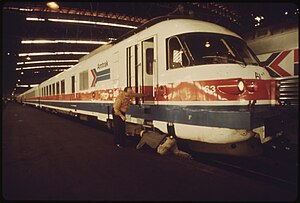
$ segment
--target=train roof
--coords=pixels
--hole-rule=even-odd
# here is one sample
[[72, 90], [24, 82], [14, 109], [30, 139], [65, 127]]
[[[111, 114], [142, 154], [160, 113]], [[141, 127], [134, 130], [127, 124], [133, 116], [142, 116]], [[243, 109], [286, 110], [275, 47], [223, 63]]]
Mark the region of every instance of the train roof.
[[98, 53], [103, 51], [111, 47], [113, 45], [110, 41], [110, 43], [103, 45], [98, 48], [94, 50], [88, 54], [80, 58], [78, 62], [79, 62], [83, 61], [97, 54]]
[[[83, 61], [93, 56], [98, 53], [103, 51], [124, 40], [152, 26], [161, 22], [176, 19], [186, 20], [184, 19], [196, 20], [221, 27], [223, 26], [217, 25], [217, 24], [201, 20], [197, 18], [188, 16], [170, 15], [167, 16], [160, 16], [149, 20], [144, 23], [136, 29], [134, 29], [128, 32], [121, 36], [116, 40], [115, 41], [111, 41], [107, 44], [101, 46], [90, 53], [84, 56], [79, 59], [79, 62]], [[241, 36], [239, 36], [234, 33], [232, 33], [239, 37]]]
[[115, 41], [111, 41], [107, 44], [103, 45], [98, 48], [94, 50], [90, 53], [80, 58], [79, 61], [80, 62], [89, 58], [98, 53], [103, 51], [120, 42], [127, 38], [140, 32], [146, 29], [151, 26], [163, 21], [173, 19], [191, 19], [200, 20], [198, 19], [186, 16], [160, 16], [155, 18], [154, 18], [147, 21], [137, 28], [130, 31], [121, 36], [116, 40]]
[[152, 26], [161, 22], [176, 19], [187, 19], [201, 21], [207, 23], [214, 24], [214, 25], [222, 27], [222, 26], [216, 24], [211, 22], [201, 20], [201, 19], [193, 17], [187, 16], [173, 15], [169, 15], [167, 16], [160, 16], [149, 20], [144, 23], [136, 29], [134, 29], [128, 32], [121, 36], [116, 40], [112, 42], [112, 44], [116, 44], [125, 39], [130, 37], [131, 36], [136, 34]]

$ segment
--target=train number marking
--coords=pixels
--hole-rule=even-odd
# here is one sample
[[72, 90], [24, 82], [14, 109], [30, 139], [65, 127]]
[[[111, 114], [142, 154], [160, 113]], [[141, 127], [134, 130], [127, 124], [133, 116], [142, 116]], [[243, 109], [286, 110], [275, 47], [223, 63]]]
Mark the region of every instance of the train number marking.
[[216, 86], [212, 85], [211, 86], [207, 85], [205, 86], [204, 87], [204, 91], [205, 93], [214, 94], [216, 91]]

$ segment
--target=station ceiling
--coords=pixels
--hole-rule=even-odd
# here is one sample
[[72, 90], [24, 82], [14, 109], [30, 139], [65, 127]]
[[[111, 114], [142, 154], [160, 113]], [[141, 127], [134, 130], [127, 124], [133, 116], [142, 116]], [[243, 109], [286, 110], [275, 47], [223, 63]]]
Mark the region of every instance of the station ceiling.
[[[166, 15], [191, 15], [202, 20], [213, 22], [224, 26], [241, 35], [259, 28], [292, 21], [298, 21], [299, 11], [297, 5], [290, 3], [247, 3], [237, 2], [233, 3], [217, 2], [192, 2], [188, 3], [180, 2], [87, 2], [58, 2], [59, 9], [51, 9], [45, 4], [48, 2], [6, 2], [2, 4], [2, 39], [3, 43], [2, 61], [3, 97], [10, 97], [13, 92], [16, 95], [43, 81], [76, 64], [81, 57], [102, 45], [117, 38], [141, 25], [154, 17]], [[258, 22], [255, 17], [263, 17], [260, 21], [260, 26], [255, 26]]]

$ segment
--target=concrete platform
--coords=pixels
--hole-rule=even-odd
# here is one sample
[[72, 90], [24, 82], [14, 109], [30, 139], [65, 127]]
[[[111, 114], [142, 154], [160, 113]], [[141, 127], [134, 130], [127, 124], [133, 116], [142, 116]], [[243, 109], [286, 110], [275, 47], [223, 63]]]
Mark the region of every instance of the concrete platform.
[[2, 115], [2, 197], [6, 200], [106, 200], [114, 201], [118, 200], [149, 201], [206, 201], [210, 200], [217, 201], [291, 201], [297, 198], [297, 187], [295, 190], [245, 177], [210, 166], [205, 165], [193, 160], [188, 160], [172, 156], [161, 156], [148, 148], [138, 151], [134, 148], [136, 143], [131, 140], [131, 145], [123, 149], [116, 148], [112, 134], [65, 118], [30, 107], [14, 103], [8, 103], [3, 110]]

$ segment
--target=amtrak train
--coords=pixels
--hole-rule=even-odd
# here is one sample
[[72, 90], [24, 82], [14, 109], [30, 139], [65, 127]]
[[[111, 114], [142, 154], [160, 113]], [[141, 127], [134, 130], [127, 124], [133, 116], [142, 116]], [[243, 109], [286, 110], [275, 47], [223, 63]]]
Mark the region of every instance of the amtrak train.
[[18, 96], [18, 101], [41, 108], [72, 115], [88, 120], [92, 118], [106, 123], [111, 126], [112, 116], [111, 112], [114, 101], [118, 94], [127, 86], [132, 86], [135, 92], [150, 95], [143, 98], [134, 98], [126, 117], [126, 129], [128, 134], [133, 134], [142, 128], [157, 130], [175, 136], [179, 139], [185, 141], [192, 150], [209, 152], [242, 153], [250, 154], [260, 146], [273, 138], [282, 134], [282, 129], [277, 128], [283, 109], [290, 105], [287, 100], [282, 101], [280, 89], [285, 80], [271, 77], [266, 68], [262, 67], [258, 59], [240, 36], [225, 28], [215, 24], [187, 17], [177, 16], [165, 16], [152, 19], [136, 29], [122, 36], [117, 40], [102, 46], [80, 59], [79, 63]]
[[298, 49], [299, 43], [298, 39], [299, 33], [298, 24], [294, 23], [284, 23], [286, 24], [281, 24], [270, 26], [264, 28], [258, 29], [252, 32], [246, 33], [243, 37], [247, 44], [254, 52], [260, 60], [262, 65], [265, 66], [273, 77], [283, 77], [299, 75], [299, 58]]

